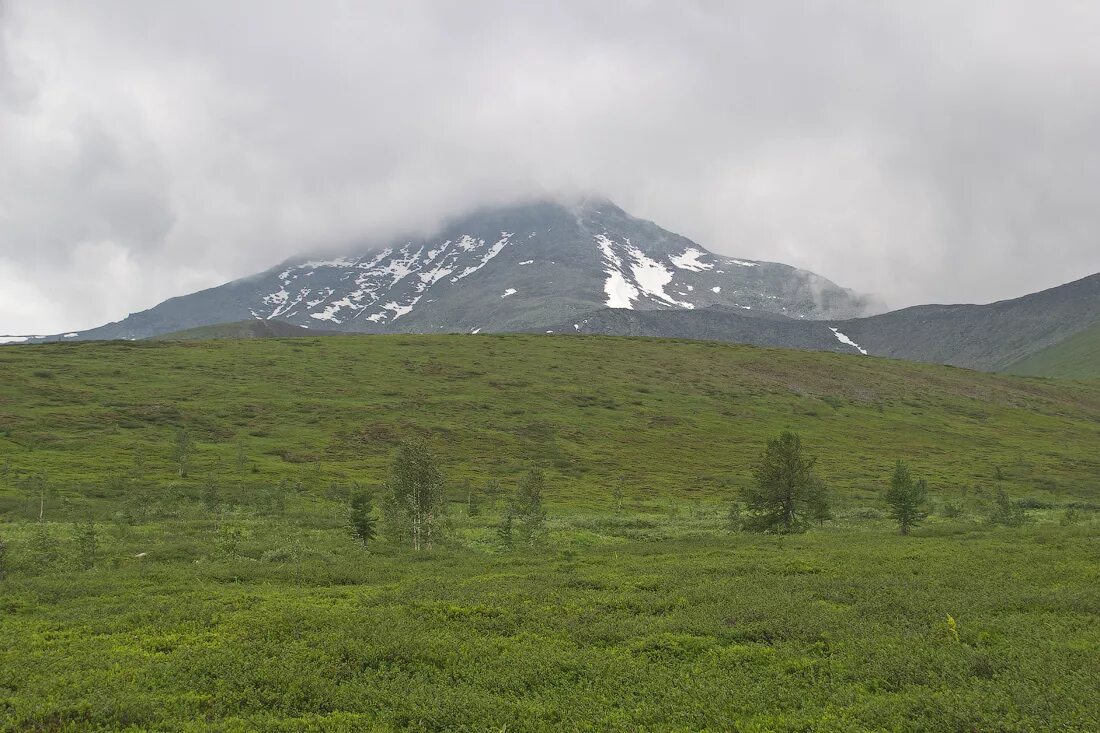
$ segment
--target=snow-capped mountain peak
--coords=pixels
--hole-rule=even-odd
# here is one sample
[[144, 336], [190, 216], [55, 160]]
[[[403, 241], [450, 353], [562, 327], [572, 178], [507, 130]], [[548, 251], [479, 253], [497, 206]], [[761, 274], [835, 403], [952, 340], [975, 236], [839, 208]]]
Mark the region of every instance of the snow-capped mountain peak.
[[722, 306], [802, 318], [845, 318], [864, 314], [868, 301], [816, 275], [786, 265], [717, 256], [696, 243], [629, 215], [606, 199], [590, 199], [574, 208], [548, 201], [481, 210], [454, 220], [431, 237], [325, 258], [297, 258], [258, 275], [172, 300], [113, 324], [79, 334], [84, 338], [139, 338], [209, 324], [248, 319], [278, 319], [305, 327], [363, 332], [520, 331], [562, 321], [602, 307], [633, 309], [688, 309]]

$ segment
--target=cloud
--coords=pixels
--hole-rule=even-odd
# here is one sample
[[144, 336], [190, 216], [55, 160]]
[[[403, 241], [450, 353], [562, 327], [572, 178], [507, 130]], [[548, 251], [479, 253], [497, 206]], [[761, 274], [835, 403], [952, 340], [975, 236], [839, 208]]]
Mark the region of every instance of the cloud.
[[901, 305], [925, 301], [980, 301], [1013, 296], [1100, 270], [1095, 190], [1100, 190], [1099, 6], [1081, 2], [785, 2], [454, 3], [244, 2], [135, 3], [118, 0], [89, 3], [13, 0], [0, 16], [0, 332], [61, 331], [94, 326], [175, 295], [260, 270], [304, 249], [378, 242], [397, 231], [428, 230], [444, 217], [476, 205], [532, 196], [600, 191], [630, 210], [725, 254], [790, 262]]

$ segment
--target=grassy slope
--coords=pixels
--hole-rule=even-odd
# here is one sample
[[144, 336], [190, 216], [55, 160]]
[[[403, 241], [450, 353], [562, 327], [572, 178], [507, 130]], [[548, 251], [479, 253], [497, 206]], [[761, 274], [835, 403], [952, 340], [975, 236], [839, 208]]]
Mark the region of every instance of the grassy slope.
[[[364, 730], [562, 730], [1096, 730], [1100, 725], [1100, 578], [1095, 511], [1063, 527], [1046, 512], [1022, 529], [995, 529], [981, 522], [996, 465], [1009, 492], [1063, 505], [1095, 503], [1099, 492], [1100, 385], [1023, 379], [899, 362], [694, 342], [506, 336], [395, 336], [189, 343], [68, 344], [0, 349], [0, 463], [10, 466], [0, 485], [0, 536], [8, 540], [11, 573], [0, 585], [0, 728], [15, 730]], [[502, 554], [491, 545], [499, 506], [473, 516], [453, 505], [451, 546], [414, 558], [384, 541], [364, 552], [342, 528], [339, 480], [378, 481], [394, 439], [423, 434], [439, 449], [453, 478], [511, 478], [534, 460], [549, 467], [550, 539], [542, 551]], [[730, 535], [722, 530], [724, 506], [766, 438], [783, 427], [801, 431], [838, 497], [837, 522], [797, 538]], [[959, 518], [936, 516], [912, 538], [898, 538], [880, 515], [882, 482], [897, 455], [929, 477], [936, 505], [950, 498], [965, 509]], [[13, 477], [31, 470], [45, 471], [59, 492], [45, 507], [57, 557], [44, 566], [36, 509]], [[75, 570], [72, 519], [108, 518], [123, 506], [137, 508], [135, 521], [104, 521], [95, 569]], [[187, 425], [201, 440], [191, 477], [175, 479], [167, 456], [177, 425]], [[264, 508], [262, 493], [284, 478], [301, 479], [282, 512]], [[216, 519], [200, 500], [208, 476], [222, 492]], [[626, 506], [614, 512], [609, 487], [626, 475]], [[253, 469], [236, 473], [238, 437]], [[957, 620], [958, 641], [946, 626], [947, 613]]]
[[1100, 441], [1100, 385], [1058, 384], [887, 360], [684, 341], [532, 336], [395, 336], [181, 343], [107, 343], [5, 348], [0, 354], [0, 453], [16, 468], [43, 470], [61, 482], [78, 485], [130, 467], [135, 449], [141, 447], [152, 470], [167, 472], [174, 430], [186, 425], [199, 441], [194, 476], [231, 467], [240, 439], [261, 477], [317, 468], [367, 483], [377, 481], [397, 439], [421, 434], [437, 447], [454, 476], [478, 479], [514, 476], [537, 461], [549, 470], [552, 502], [606, 507], [608, 487], [624, 475], [630, 488], [656, 496], [716, 498], [722, 486], [744, 483], [765, 439], [781, 429], [797, 429], [820, 460], [820, 470], [841, 497], [868, 497], [898, 457], [907, 458], [938, 492], [952, 493], [990, 481], [998, 465], [1014, 491], [1054, 491], [1095, 498], [1100, 460], [1093, 449]]
[[1066, 378], [1093, 378], [1100, 377], [1100, 322], [1092, 327], [1065, 340], [1007, 367], [1004, 371], [1014, 374]]

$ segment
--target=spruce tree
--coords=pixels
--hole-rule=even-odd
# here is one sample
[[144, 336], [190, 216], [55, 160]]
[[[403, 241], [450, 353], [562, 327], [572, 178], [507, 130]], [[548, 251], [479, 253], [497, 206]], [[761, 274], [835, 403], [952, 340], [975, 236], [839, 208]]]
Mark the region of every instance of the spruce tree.
[[366, 545], [376, 538], [376, 520], [373, 514], [372, 496], [367, 492], [362, 490], [356, 490], [352, 495], [349, 505], [349, 522], [353, 535], [362, 543]]
[[808, 519], [823, 521], [830, 516], [825, 485], [813, 472], [816, 459], [804, 456], [800, 436], [791, 432], [784, 432], [769, 442], [753, 472], [754, 482], [744, 493], [744, 500], [750, 514], [745, 527], [753, 531], [787, 533], [803, 531]]
[[891, 515], [897, 523], [901, 534], [908, 535], [912, 529], [928, 516], [923, 509], [927, 491], [925, 480], [914, 480], [907, 465], [899, 459], [896, 464], [890, 487], [887, 491], [885, 497], [886, 501], [890, 506]]
[[518, 534], [521, 541], [527, 545], [538, 544], [543, 538], [545, 534], [546, 514], [542, 506], [542, 494], [545, 483], [543, 472], [537, 468], [532, 468], [520, 483], [514, 498], [512, 507], [518, 526]]

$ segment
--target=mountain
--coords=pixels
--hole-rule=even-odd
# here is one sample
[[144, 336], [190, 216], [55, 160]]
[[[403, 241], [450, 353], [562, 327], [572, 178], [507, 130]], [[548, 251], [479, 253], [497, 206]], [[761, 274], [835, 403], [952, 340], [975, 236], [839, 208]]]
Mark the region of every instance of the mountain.
[[391, 242], [388, 246], [320, 258], [296, 258], [262, 273], [207, 290], [175, 298], [115, 323], [64, 337], [70, 339], [139, 339], [208, 325], [252, 319], [278, 319], [302, 327], [354, 332], [439, 332], [518, 331], [547, 326], [605, 306], [639, 310], [689, 310], [721, 306], [803, 319], [848, 318], [879, 310], [873, 300], [840, 287], [821, 276], [786, 265], [714, 255], [693, 241], [631, 216], [606, 199], [590, 198], [573, 205], [544, 201], [480, 210], [456, 219], [428, 238]]
[[833, 330], [828, 321], [789, 318], [772, 314], [748, 312], [719, 306], [692, 310], [637, 311], [621, 309], [600, 309], [569, 322], [558, 324], [544, 331], [560, 334], [639, 336], [712, 340], [796, 349], [856, 354], [863, 353], [859, 345], [854, 343], [839, 329]]
[[1066, 378], [1100, 378], [1100, 321], [1098, 323], [1062, 341], [1008, 366], [1004, 371], [1014, 374]]
[[846, 352], [965, 367], [978, 370], [1073, 376], [1100, 375], [1096, 354], [1100, 336], [1100, 273], [1071, 283], [1014, 299], [985, 305], [932, 305], [918, 306], [864, 318], [813, 321], [785, 318], [766, 313], [753, 316], [717, 306], [688, 312], [637, 312], [600, 310], [547, 329], [562, 333], [699, 338], [795, 348]]
[[184, 341], [193, 340], [228, 339], [287, 338], [309, 336], [332, 335], [340, 332], [305, 328], [278, 320], [253, 320], [249, 320], [204, 326], [159, 335], [153, 338], [160, 340]]
[[873, 355], [958, 366], [989, 371], [1002, 370], [1037, 352], [1064, 341], [1100, 322], [1100, 273], [1076, 281], [1029, 295], [986, 305], [923, 305], [838, 324], [842, 331]]

